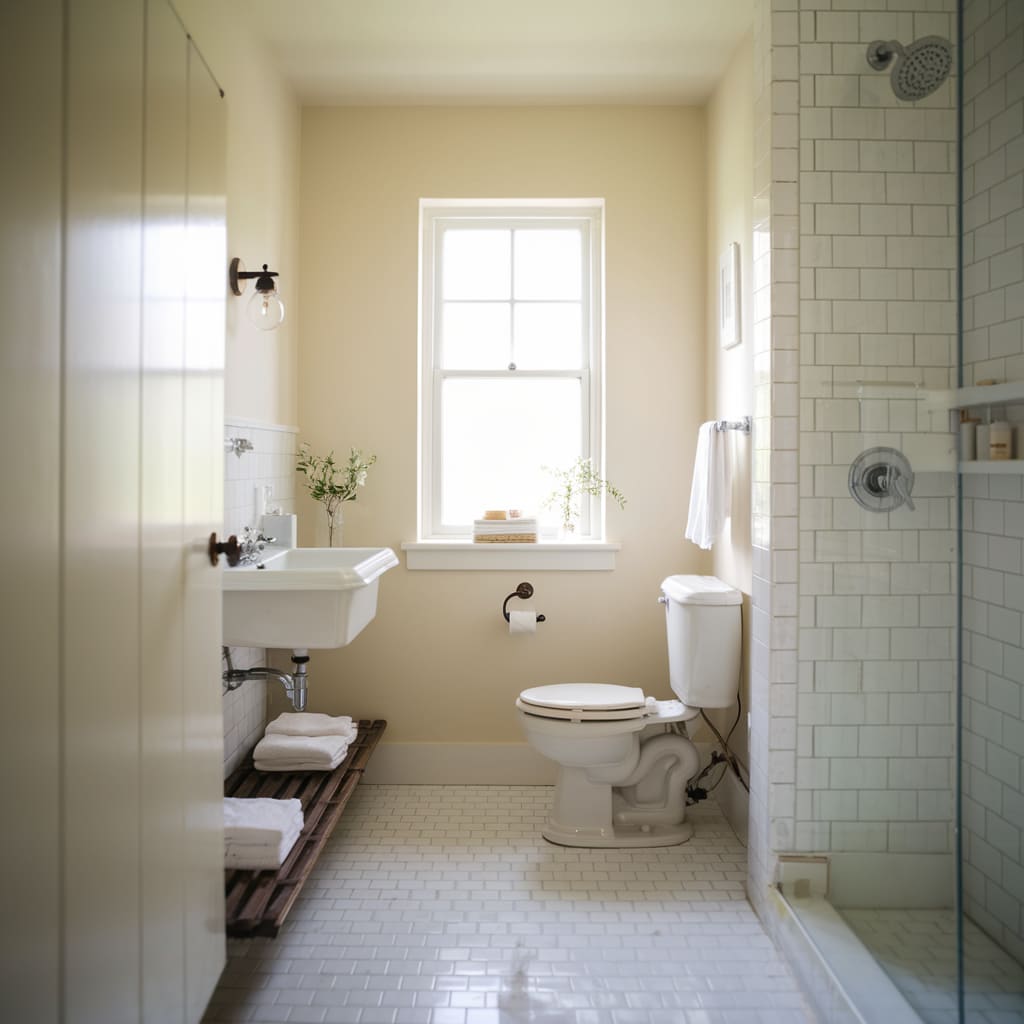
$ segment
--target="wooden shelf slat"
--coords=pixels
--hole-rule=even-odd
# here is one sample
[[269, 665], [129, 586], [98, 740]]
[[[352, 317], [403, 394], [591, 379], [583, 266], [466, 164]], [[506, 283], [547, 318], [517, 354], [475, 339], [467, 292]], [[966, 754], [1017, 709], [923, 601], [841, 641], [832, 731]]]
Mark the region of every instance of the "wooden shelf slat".
[[250, 762], [236, 770], [225, 782], [225, 796], [243, 798], [264, 797], [301, 800], [304, 817], [303, 830], [282, 866], [276, 871], [228, 869], [225, 873], [227, 935], [234, 937], [276, 936], [362, 777], [365, 768], [387, 725], [384, 720], [358, 722], [358, 733], [343, 762], [333, 772], [263, 772], [256, 770]]

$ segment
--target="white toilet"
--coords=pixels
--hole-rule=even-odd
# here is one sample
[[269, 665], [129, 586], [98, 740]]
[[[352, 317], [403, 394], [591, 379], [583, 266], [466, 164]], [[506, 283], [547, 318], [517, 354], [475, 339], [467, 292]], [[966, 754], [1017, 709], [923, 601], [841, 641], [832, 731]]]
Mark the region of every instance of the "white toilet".
[[687, 736], [669, 726], [695, 718], [702, 708], [730, 707], [736, 702], [741, 653], [741, 593], [712, 576], [674, 575], [661, 583], [666, 614], [670, 683], [679, 700], [656, 701], [634, 687], [605, 684], [571, 683], [536, 687], [522, 691], [516, 703], [521, 724], [532, 747], [560, 765], [551, 814], [541, 835], [555, 844], [582, 847], [648, 847], [680, 844], [692, 836], [692, 826], [684, 820], [687, 782], [700, 770], [697, 750]]

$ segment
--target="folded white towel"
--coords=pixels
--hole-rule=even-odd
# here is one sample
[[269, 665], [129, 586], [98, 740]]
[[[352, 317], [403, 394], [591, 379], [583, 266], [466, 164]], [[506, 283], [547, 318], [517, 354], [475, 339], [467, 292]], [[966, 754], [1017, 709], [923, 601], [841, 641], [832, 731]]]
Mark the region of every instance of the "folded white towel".
[[252, 842], [225, 839], [225, 851], [235, 854], [251, 853], [256, 854], [273, 852], [279, 849], [282, 843], [292, 844], [302, 831], [302, 827], [295, 825], [272, 841]]
[[717, 430], [715, 421], [708, 421], [700, 427], [694, 464], [689, 511], [685, 537], [705, 550], [710, 549], [730, 514], [731, 485], [727, 447], [729, 432]]
[[249, 843], [243, 844], [226, 844], [225, 849], [225, 867], [260, 870], [277, 869], [282, 865], [301, 834], [301, 828], [294, 828], [280, 838], [278, 842], [270, 844]]
[[474, 532], [479, 534], [494, 533], [498, 534], [511, 533], [535, 533], [537, 528], [537, 520], [533, 518], [520, 518], [504, 520], [474, 520], [473, 527]]
[[255, 769], [262, 772], [287, 772], [316, 771], [321, 772], [332, 771], [340, 765], [344, 759], [344, 754], [328, 763], [320, 761], [315, 762], [287, 761], [254, 762]]
[[267, 734], [255, 747], [253, 757], [257, 768], [287, 762], [298, 762], [312, 766], [329, 768], [337, 765], [344, 756], [349, 744], [348, 738], [336, 735], [312, 736], [298, 736], [282, 734]]
[[223, 805], [225, 842], [240, 844], [278, 844], [283, 836], [296, 829], [301, 830], [304, 820], [301, 802], [296, 799], [281, 800], [265, 798], [224, 798]]
[[265, 731], [266, 735], [321, 736], [331, 735], [344, 736], [350, 740], [355, 738], [358, 729], [350, 716], [331, 716], [320, 713], [295, 712], [281, 714], [273, 721], [268, 724]]

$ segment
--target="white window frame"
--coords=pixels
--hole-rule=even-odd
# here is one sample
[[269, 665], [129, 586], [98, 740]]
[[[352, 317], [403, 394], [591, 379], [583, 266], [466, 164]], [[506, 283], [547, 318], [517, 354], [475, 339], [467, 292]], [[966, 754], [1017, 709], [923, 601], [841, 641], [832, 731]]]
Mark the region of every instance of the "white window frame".
[[[443, 380], [451, 378], [494, 379], [523, 377], [548, 378], [568, 377], [581, 379], [581, 432], [583, 452], [601, 472], [603, 465], [604, 427], [604, 334], [603, 199], [539, 201], [475, 200], [444, 200], [423, 199], [420, 203], [419, 444], [419, 489], [418, 544], [448, 541], [469, 542], [468, 528], [446, 527], [441, 524], [441, 474], [438, 462], [441, 452], [440, 399]], [[453, 226], [466, 227], [469, 220], [482, 228], [567, 225], [580, 226], [584, 247], [583, 301], [584, 331], [584, 364], [580, 370], [444, 370], [437, 365], [440, 307], [437, 301], [437, 277], [444, 231]], [[584, 502], [578, 540], [604, 546], [604, 496]], [[552, 543], [556, 538], [541, 538], [541, 543]], [[476, 550], [494, 545], [475, 545]]]

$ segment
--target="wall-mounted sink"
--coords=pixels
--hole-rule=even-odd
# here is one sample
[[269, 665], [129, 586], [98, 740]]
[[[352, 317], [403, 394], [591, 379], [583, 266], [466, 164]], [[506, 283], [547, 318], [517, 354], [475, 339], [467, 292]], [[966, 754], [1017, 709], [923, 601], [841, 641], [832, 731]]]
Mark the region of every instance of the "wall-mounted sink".
[[399, 562], [391, 548], [306, 548], [278, 549], [267, 547], [260, 562], [225, 569], [223, 576], [223, 643], [232, 646], [304, 649], [334, 648], [349, 644], [376, 615], [379, 577]]

